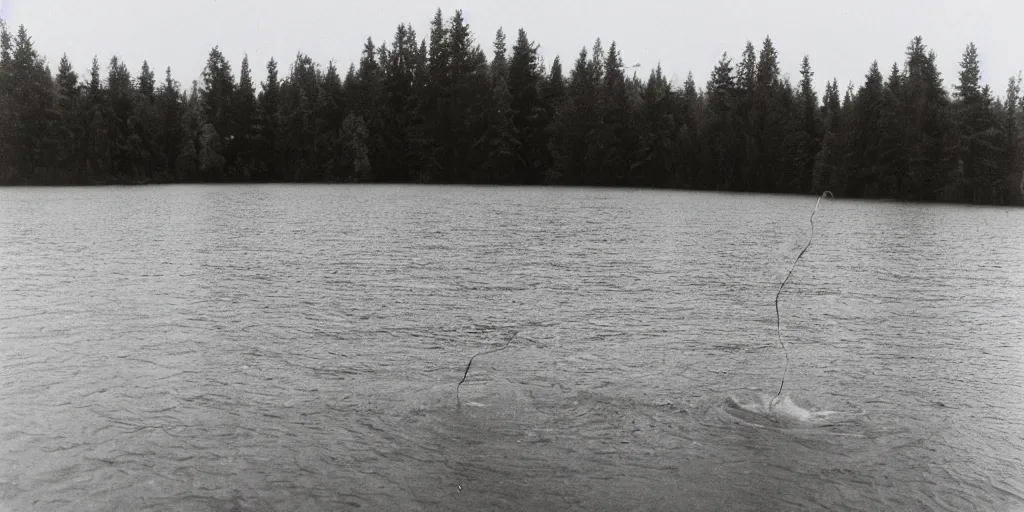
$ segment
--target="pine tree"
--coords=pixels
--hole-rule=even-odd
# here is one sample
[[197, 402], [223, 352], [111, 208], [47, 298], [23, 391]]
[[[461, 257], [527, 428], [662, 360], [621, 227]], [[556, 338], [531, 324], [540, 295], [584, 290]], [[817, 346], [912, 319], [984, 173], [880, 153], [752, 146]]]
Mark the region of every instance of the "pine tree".
[[291, 67], [289, 77], [281, 84], [279, 148], [280, 165], [286, 173], [285, 179], [290, 181], [305, 182], [317, 179], [322, 174], [318, 168], [314, 147], [316, 136], [315, 114], [314, 109], [320, 90], [320, 78], [315, 63], [307, 55], [299, 53]]
[[[598, 126], [596, 94], [600, 84], [600, 72], [599, 65], [594, 65], [595, 59], [588, 59], [588, 51], [584, 47], [580, 52], [571, 74], [563, 106], [556, 115], [553, 128], [552, 149], [554, 164], [547, 177], [547, 182], [557, 184], [578, 185], [591, 183], [588, 167], [588, 153], [591, 147], [590, 136]], [[599, 49], [599, 43], [594, 46]]]
[[864, 84], [858, 91], [854, 101], [854, 121], [852, 165], [845, 188], [845, 193], [857, 197], [876, 195], [875, 186], [880, 180], [882, 170], [880, 166], [880, 141], [884, 88], [883, 78], [876, 60], [871, 65]]
[[241, 65], [238, 84], [232, 94], [230, 104], [233, 111], [233, 117], [232, 124], [236, 131], [236, 137], [231, 144], [231, 148], [227, 153], [235, 155], [234, 162], [228, 172], [229, 178], [233, 181], [249, 181], [258, 175], [257, 164], [256, 147], [258, 134], [256, 93], [252, 79], [248, 56], [244, 55]]
[[505, 80], [507, 83], [508, 75], [508, 70], [507, 49], [506, 36], [502, 28], [498, 28], [493, 45], [493, 57], [490, 65], [492, 86], [497, 85], [498, 80]]
[[946, 181], [946, 199], [960, 200], [965, 199], [973, 202], [998, 203], [1005, 201], [1005, 189], [1002, 185], [1003, 175], [1001, 171], [1000, 136], [991, 96], [987, 88], [980, 85], [981, 69], [976, 46], [971, 42], [965, 49], [960, 65], [959, 83], [955, 85], [955, 121], [958, 140], [956, 154], [957, 164], [952, 174]]
[[538, 58], [538, 48], [528, 37], [524, 30], [520, 29], [513, 49], [508, 71], [508, 91], [511, 96], [511, 109], [513, 114], [514, 134], [518, 137], [516, 165], [517, 182], [527, 184], [540, 184], [543, 180], [544, 171], [551, 165], [547, 149], [548, 143], [547, 127], [550, 121], [542, 104], [539, 90], [541, 79]]
[[505, 37], [500, 28], [496, 35], [494, 46], [494, 56], [491, 72], [492, 87], [490, 100], [486, 106], [489, 118], [488, 126], [483, 136], [475, 145], [475, 152], [481, 154], [481, 163], [472, 181], [482, 183], [513, 183], [521, 180], [522, 163], [520, 149], [520, 142], [515, 125], [515, 113], [512, 107], [513, 98], [508, 86], [508, 72], [505, 60]]
[[752, 164], [748, 185], [750, 190], [763, 191], [775, 191], [784, 166], [781, 150], [785, 131], [786, 115], [781, 106], [783, 92], [781, 86], [779, 76], [778, 54], [770, 37], [765, 37], [758, 59], [751, 112], [753, 138], [754, 142], [753, 155], [748, 154], [748, 162]]
[[138, 79], [138, 90], [145, 98], [151, 101], [153, 100], [155, 89], [155, 75], [148, 65], [148, 61], [144, 61]]
[[694, 186], [700, 189], [744, 190], [745, 176], [739, 174], [739, 151], [742, 133], [736, 126], [736, 117], [734, 113], [738, 103], [738, 93], [731, 59], [724, 53], [718, 62], [706, 87], [708, 98], [708, 123], [702, 164], [694, 177]]
[[948, 142], [947, 137], [951, 131], [948, 116], [949, 99], [936, 65], [936, 56], [925, 45], [919, 36], [914, 38], [908, 46], [903, 79], [901, 83], [901, 103], [905, 108], [903, 113], [904, 139], [904, 153], [908, 159], [905, 197], [920, 200], [932, 200], [937, 198], [946, 175], [955, 165], [947, 153]]
[[1018, 118], [1019, 107], [1021, 100], [1021, 75], [1010, 78], [1007, 87], [1004, 117], [1002, 121], [1003, 141], [1004, 172], [1006, 187], [1006, 196], [1015, 197], [1017, 204], [1024, 203], [1024, 169], [1021, 163], [1021, 151]]
[[62, 175], [59, 181], [64, 184], [81, 182], [74, 174], [80, 169], [82, 151], [80, 145], [85, 133], [80, 120], [82, 116], [82, 107], [78, 84], [78, 76], [65, 53], [61, 59], [55, 81], [57, 90], [57, 120], [50, 127], [51, 133], [50, 137], [55, 143], [53, 159], [57, 169]]
[[544, 88], [542, 93], [542, 97], [546, 108], [548, 108], [549, 116], [553, 119], [555, 113], [565, 99], [565, 80], [563, 76], [563, 70], [560, 57], [556, 56], [553, 61], [547, 78], [544, 83]]
[[13, 58], [12, 54], [13, 48], [12, 37], [5, 21], [0, 17], [0, 69], [2, 69], [6, 72], [9, 72], [12, 64]]
[[802, 146], [797, 164], [802, 171], [798, 184], [794, 190], [798, 192], [803, 193], [811, 191], [814, 159], [820, 149], [821, 142], [819, 131], [818, 104], [818, 97], [813, 85], [813, 78], [814, 74], [811, 68], [809, 56], [805, 55], [801, 65], [801, 78], [799, 96], [801, 107], [801, 133]]
[[58, 92], [63, 100], [72, 99], [78, 95], [78, 76], [73, 67], [66, 54], [63, 54], [59, 64], [57, 76], [55, 80]]
[[704, 95], [698, 92], [695, 80], [692, 72], [688, 72], [681, 93], [674, 109], [673, 116], [677, 129], [674, 135], [673, 150], [675, 164], [673, 168], [673, 173], [667, 185], [678, 188], [694, 188], [698, 171], [702, 166], [702, 152], [704, 124], [706, 108]]
[[94, 56], [92, 60], [90, 71], [89, 92], [89, 96], [93, 103], [97, 103], [100, 101], [100, 97], [102, 86], [100, 75], [100, 67], [98, 57]]
[[104, 169], [112, 179], [120, 183], [129, 183], [135, 180], [135, 170], [129, 150], [128, 142], [132, 134], [129, 125], [129, 121], [135, 113], [134, 93], [136, 92], [131, 75], [127, 67], [118, 57], [114, 55], [109, 62], [107, 81], [107, 107], [104, 111], [104, 119], [107, 124], [107, 134], [111, 142], [111, 156], [109, 169]]
[[10, 52], [10, 59], [3, 67], [3, 77], [2, 84], [9, 108], [3, 117], [10, 116], [2, 131], [5, 156], [9, 159], [11, 175], [6, 176], [5, 182], [28, 183], [39, 180], [46, 182], [52, 181], [52, 157], [55, 149], [50, 124], [57, 120], [56, 91], [51, 74], [44, 61], [38, 54], [24, 26], [20, 26], [11, 49], [10, 36], [0, 36], [4, 54]]
[[448, 149], [442, 182], [468, 182], [471, 170], [468, 160], [471, 145], [468, 141], [474, 139], [467, 122], [470, 112], [476, 102], [486, 97], [487, 81], [483, 82], [484, 91], [474, 90], [475, 75], [482, 56], [482, 63], [486, 66], [486, 57], [476, 52], [470, 27], [464, 18], [461, 10], [456, 10], [449, 23], [448, 47], [450, 63], [450, 88], [446, 92], [451, 101], [448, 114], [446, 146]]
[[165, 73], [165, 79], [156, 93], [156, 101], [159, 123], [157, 145], [160, 149], [161, 161], [161, 166], [167, 173], [166, 180], [181, 182], [186, 180], [186, 176], [177, 174], [176, 160], [181, 151], [183, 133], [181, 124], [182, 108], [180, 86], [172, 77], [171, 68], [167, 67]]
[[879, 124], [878, 157], [878, 182], [873, 193], [879, 197], [899, 198], [908, 172], [900, 116], [903, 110], [902, 99], [902, 84], [903, 78], [900, 72], [898, 64], [894, 63], [890, 70], [890, 74], [884, 86]]
[[646, 83], [642, 85], [642, 91], [634, 118], [633, 130], [637, 148], [632, 155], [627, 184], [633, 186], [666, 186], [675, 181], [672, 170], [676, 167], [674, 159], [674, 148], [676, 133], [676, 125], [673, 113], [675, 96], [659, 64], [651, 73]]
[[256, 130], [259, 138], [259, 149], [257, 155], [258, 162], [257, 176], [259, 180], [282, 181], [284, 176], [278, 161], [280, 113], [280, 87], [277, 63], [272, 57], [267, 64], [267, 76], [266, 81], [262, 83], [258, 101], [258, 117]]
[[182, 139], [180, 152], [176, 159], [176, 174], [189, 182], [205, 181], [205, 176], [200, 174], [199, 144], [202, 127], [206, 124], [204, 108], [200, 98], [200, 94], [197, 80], [193, 81], [190, 92], [184, 96], [181, 126]]
[[222, 172], [233, 164], [235, 149], [235, 140], [238, 136], [238, 128], [234, 121], [232, 102], [235, 89], [235, 83], [231, 66], [217, 45], [210, 52], [202, 74], [202, 87], [199, 92], [207, 121], [212, 125], [212, 130], [202, 129], [202, 136], [209, 139], [215, 136], [220, 139], [215, 144], [212, 140], [207, 140], [206, 151], [224, 151], [223, 158], [224, 164], [214, 165], [210, 162], [220, 162], [220, 158], [209, 157], [204, 165], [199, 165], [202, 172], [214, 172], [219, 173], [206, 178], [215, 181], [223, 181], [227, 176]]
[[417, 83], [422, 77], [421, 60], [415, 32], [410, 25], [400, 24], [396, 30], [390, 50], [383, 58], [382, 100], [377, 122], [379, 126], [381, 150], [384, 157], [378, 169], [374, 169], [376, 179], [388, 182], [408, 181], [411, 176], [418, 175], [423, 164], [418, 151], [414, 144], [414, 127], [420, 124], [418, 117], [418, 98]]

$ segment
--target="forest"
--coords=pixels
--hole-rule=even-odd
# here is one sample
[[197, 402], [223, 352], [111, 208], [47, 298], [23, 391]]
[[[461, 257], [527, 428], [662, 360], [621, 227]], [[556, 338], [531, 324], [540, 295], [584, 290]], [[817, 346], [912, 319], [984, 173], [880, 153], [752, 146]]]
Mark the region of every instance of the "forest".
[[769, 37], [758, 48], [749, 41], [736, 58], [724, 54], [701, 86], [691, 72], [682, 86], [670, 83], [660, 66], [643, 79], [630, 72], [616, 44], [598, 40], [567, 62], [542, 60], [538, 47], [521, 28], [512, 38], [501, 30], [482, 48], [459, 10], [448, 18], [438, 9], [426, 38], [419, 39], [411, 25], [400, 24], [389, 44], [367, 40], [359, 62], [341, 70], [331, 61], [325, 68], [300, 52], [285, 70], [273, 59], [266, 63], [266, 81], [254, 84], [248, 57], [235, 69], [217, 46], [211, 49], [200, 79], [182, 87], [167, 68], [161, 80], [146, 61], [136, 73], [114, 55], [103, 68], [95, 57], [87, 74], [80, 77], [65, 55], [54, 74], [23, 26], [15, 33], [4, 23], [0, 29], [0, 177], [1, 185], [57, 185], [276, 182], [489, 184], [648, 187], [772, 193], [819, 193], [828, 189], [838, 197], [1024, 205], [1024, 176], [1020, 162], [1021, 77], [1010, 77], [1004, 94], [998, 95], [981, 82], [978, 48], [968, 43], [961, 57], [959, 74], [948, 91], [936, 65], [937, 57], [918, 36], [909, 40], [904, 61], [885, 68], [871, 62], [862, 84], [842, 86], [833, 78], [819, 98], [809, 57], [805, 56], [795, 84], [780, 71], [778, 53]]

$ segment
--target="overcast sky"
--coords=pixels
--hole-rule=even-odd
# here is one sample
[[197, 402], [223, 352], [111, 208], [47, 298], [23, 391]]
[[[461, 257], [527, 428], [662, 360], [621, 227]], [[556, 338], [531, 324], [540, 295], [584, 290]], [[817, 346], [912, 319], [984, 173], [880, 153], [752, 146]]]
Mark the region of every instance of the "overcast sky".
[[958, 62], [965, 46], [972, 41], [979, 45], [984, 81], [1002, 96], [1008, 79], [1024, 67], [1024, 37], [1019, 36], [1024, 19], [1024, 3], [1017, 0], [869, 0], [838, 2], [823, 0], [501, 0], [435, 0], [431, 2], [408, 0], [174, 0], [0, 0], [0, 14], [13, 27], [23, 23], [54, 71], [62, 53], [67, 53], [78, 71], [85, 72], [94, 53], [104, 66], [115, 53], [136, 72], [145, 58], [158, 71], [171, 65], [174, 77], [186, 86], [199, 75], [211, 46], [219, 45], [237, 72], [244, 54], [248, 53], [257, 81], [262, 80], [266, 61], [272, 56], [282, 63], [282, 76], [300, 50], [322, 64], [334, 59], [343, 70], [356, 61], [367, 35], [378, 43], [391, 40], [398, 22], [411, 22], [420, 38], [428, 36], [428, 24], [438, 6], [447, 17], [461, 7], [477, 41], [489, 54], [494, 33], [501, 26], [509, 33], [510, 46], [517, 28], [526, 28], [548, 63], [559, 54], [568, 68], [583, 45], [589, 47], [598, 36], [607, 44], [617, 40], [626, 64], [641, 64], [642, 77], [658, 62], [680, 84], [690, 70], [702, 87], [723, 50], [737, 58], [748, 38], [759, 48], [764, 37], [770, 34], [779, 52], [783, 71], [796, 78], [803, 54], [810, 54], [817, 90], [822, 91], [825, 79], [838, 78], [842, 87], [850, 80], [859, 86], [871, 62], [877, 59], [886, 71], [894, 61], [902, 62], [904, 49], [914, 34], [923, 36], [925, 44], [936, 51], [947, 89], [957, 81]]

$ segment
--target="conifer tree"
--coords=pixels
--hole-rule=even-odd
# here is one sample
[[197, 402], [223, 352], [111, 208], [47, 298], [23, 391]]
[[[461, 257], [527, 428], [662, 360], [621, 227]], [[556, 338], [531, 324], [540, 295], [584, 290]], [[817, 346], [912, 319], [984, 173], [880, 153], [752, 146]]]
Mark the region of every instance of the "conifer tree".
[[182, 126], [181, 119], [183, 110], [182, 106], [180, 86], [172, 77], [171, 68], [167, 67], [165, 73], [165, 79], [156, 93], [156, 101], [159, 126], [157, 140], [157, 146], [160, 150], [161, 156], [157, 158], [162, 161], [162, 168], [166, 170], [166, 180], [179, 182], [186, 181], [186, 176], [177, 174], [178, 168], [176, 164], [177, 158], [181, 152], [182, 140]]
[[[225, 151], [223, 165], [200, 165], [204, 171], [221, 173], [209, 178], [218, 181], [224, 179], [223, 170], [234, 162], [234, 141], [238, 136], [238, 129], [233, 118], [232, 100], [234, 95], [235, 83], [231, 66], [217, 45], [210, 52], [202, 74], [202, 85], [200, 96], [207, 121], [212, 125], [213, 131], [203, 128], [203, 136], [211, 139], [206, 147], [207, 151]], [[218, 158], [210, 157], [208, 163], [221, 160]], [[221, 139], [214, 143], [212, 137]]]
[[89, 94], [90, 99], [94, 104], [99, 102], [102, 86], [100, 75], [100, 67], [98, 57], [94, 56], [92, 60], [90, 71]]
[[546, 129], [550, 121], [541, 101], [540, 94], [541, 74], [538, 57], [538, 47], [529, 39], [525, 30], [520, 29], [513, 49], [508, 72], [508, 90], [511, 95], [511, 109], [513, 113], [514, 132], [518, 138], [517, 182], [527, 184], [538, 184], [542, 182], [545, 170], [550, 164], [550, 158], [547, 150], [548, 136]]
[[277, 63], [275, 59], [271, 58], [266, 65], [267, 74], [266, 81], [261, 84], [261, 91], [258, 98], [257, 131], [260, 149], [257, 153], [258, 164], [257, 175], [262, 180], [281, 181], [285, 178], [279, 164], [278, 153], [280, 141], [279, 135], [280, 117], [280, 87]]
[[1002, 121], [1004, 170], [1007, 197], [1015, 198], [1017, 204], [1024, 204], [1024, 168], [1021, 164], [1021, 151], [1018, 121], [1018, 115], [1021, 99], [1021, 76], [1010, 77], [1006, 92], [1004, 117]]
[[239, 80], [230, 100], [233, 116], [232, 124], [235, 130], [235, 137], [231, 144], [231, 149], [227, 152], [234, 155], [232, 166], [228, 171], [229, 178], [233, 181], [249, 181], [258, 174], [256, 157], [257, 131], [257, 108], [255, 88], [252, 79], [248, 55], [243, 57], [239, 75]]
[[559, 184], [578, 185], [590, 182], [587, 163], [591, 142], [588, 138], [598, 126], [596, 94], [600, 83], [599, 69], [593, 63], [595, 59], [588, 59], [587, 49], [583, 48], [580, 52], [570, 76], [566, 96], [562, 107], [556, 116], [553, 128], [552, 151], [554, 158], [554, 165], [548, 175], [547, 182]]
[[935, 200], [939, 194], [943, 178], [955, 164], [948, 155], [946, 135], [950, 132], [948, 114], [949, 99], [936, 64], [936, 56], [924, 44], [921, 37], [917, 35], [907, 47], [903, 79], [901, 83], [901, 103], [906, 107], [903, 113], [904, 151], [908, 159], [906, 182], [906, 198], [921, 200]]
[[725, 52], [718, 62], [706, 87], [708, 98], [708, 123], [702, 163], [694, 177], [694, 186], [700, 189], [708, 189], [743, 190], [741, 183], [746, 177], [739, 174], [739, 155], [737, 149], [741, 145], [737, 139], [743, 134], [735, 125], [735, 110], [737, 106], [737, 88], [731, 59]]
[[56, 167], [56, 172], [60, 173], [59, 184], [82, 183], [76, 174], [80, 171], [82, 150], [81, 144], [85, 134], [82, 123], [82, 104], [79, 92], [78, 76], [66, 54], [61, 57], [55, 82], [57, 90], [56, 106], [57, 110], [56, 122], [51, 125], [49, 138], [53, 141], [53, 162]]
[[415, 137], [413, 127], [419, 124], [417, 117], [418, 104], [417, 81], [423, 70], [419, 69], [420, 57], [416, 34], [411, 25], [400, 24], [396, 30], [390, 51], [382, 57], [382, 99], [378, 117], [380, 146], [385, 157], [374, 174], [378, 180], [389, 182], [408, 181], [411, 175], [416, 175], [422, 164], [413, 141]]
[[148, 61], [144, 61], [138, 79], [138, 91], [148, 100], [153, 100], [155, 89], [155, 73], [149, 68]]
[[494, 55], [491, 68], [491, 80], [492, 84], [490, 100], [486, 106], [489, 113], [488, 126], [482, 138], [476, 143], [482, 156], [479, 172], [473, 181], [483, 183], [500, 183], [505, 184], [515, 182], [521, 177], [516, 175], [522, 169], [519, 147], [521, 143], [516, 131], [514, 120], [515, 113], [512, 107], [513, 98], [508, 86], [508, 71], [505, 59], [506, 45], [504, 33], [500, 28], [496, 34], [494, 45]]

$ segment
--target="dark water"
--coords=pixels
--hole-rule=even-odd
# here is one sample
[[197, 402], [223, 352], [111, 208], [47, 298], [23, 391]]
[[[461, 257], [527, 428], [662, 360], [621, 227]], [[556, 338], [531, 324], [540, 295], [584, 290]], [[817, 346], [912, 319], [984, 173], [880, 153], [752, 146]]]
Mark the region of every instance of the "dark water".
[[[772, 422], [756, 412], [757, 402], [774, 395], [785, 359], [775, 340], [774, 295], [806, 239], [814, 198], [640, 191], [497, 188], [272, 186], [254, 187], [174, 187], [0, 190], [0, 508], [15, 510], [732, 510], [1024, 510], [1024, 210], [829, 200], [816, 215], [816, 239], [781, 297], [783, 332], [793, 360], [785, 388], [792, 421]], [[455, 388], [472, 354], [502, 346], [514, 330], [519, 333], [506, 350], [477, 358], [456, 404]]]

